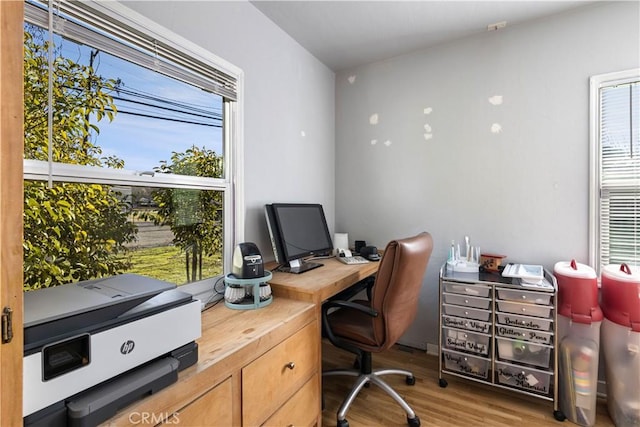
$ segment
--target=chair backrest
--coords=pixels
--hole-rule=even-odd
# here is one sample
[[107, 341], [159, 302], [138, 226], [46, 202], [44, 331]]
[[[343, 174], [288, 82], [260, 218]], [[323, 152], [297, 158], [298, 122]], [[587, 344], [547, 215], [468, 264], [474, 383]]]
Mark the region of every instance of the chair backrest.
[[426, 231], [413, 237], [391, 241], [385, 248], [372, 290], [371, 301], [371, 306], [378, 311], [379, 315], [373, 319], [375, 340], [382, 349], [392, 346], [405, 332], [415, 318], [418, 306], [418, 302], [424, 276], [433, 248], [432, 236]]

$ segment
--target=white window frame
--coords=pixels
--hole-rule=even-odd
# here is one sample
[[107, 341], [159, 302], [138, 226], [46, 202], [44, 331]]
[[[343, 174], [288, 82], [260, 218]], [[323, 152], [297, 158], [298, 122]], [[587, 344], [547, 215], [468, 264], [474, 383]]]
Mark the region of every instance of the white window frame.
[[224, 148], [225, 174], [224, 178], [211, 178], [165, 174], [148, 174], [130, 170], [114, 169], [32, 160], [24, 159], [24, 180], [48, 180], [51, 176], [56, 181], [159, 187], [185, 188], [220, 191], [224, 192], [224, 224], [223, 263], [224, 272], [231, 271], [233, 248], [240, 242], [244, 241], [244, 237], [243, 136], [243, 102], [244, 74], [242, 70], [192, 42], [176, 34], [136, 12], [117, 2], [110, 2], [90, 0], [84, 4], [114, 21], [136, 29], [154, 38], [159, 41], [227, 74], [236, 79], [236, 101], [223, 101], [224, 127]]
[[600, 212], [601, 194], [600, 196], [602, 169], [600, 153], [601, 120], [600, 113], [600, 88], [633, 82], [640, 80], [640, 68], [637, 68], [594, 76], [590, 78], [590, 99], [589, 110], [590, 124], [589, 133], [590, 155], [590, 179], [589, 186], [590, 190], [589, 211], [589, 261], [599, 276], [601, 268], [600, 245], [601, 245]]

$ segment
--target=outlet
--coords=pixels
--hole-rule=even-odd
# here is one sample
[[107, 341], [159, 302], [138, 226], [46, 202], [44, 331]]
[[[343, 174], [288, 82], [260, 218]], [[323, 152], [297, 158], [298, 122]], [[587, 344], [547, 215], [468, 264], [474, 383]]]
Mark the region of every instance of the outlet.
[[505, 28], [507, 24], [507, 21], [501, 21], [501, 22], [490, 24], [487, 27], [487, 31], [496, 31], [500, 29]]

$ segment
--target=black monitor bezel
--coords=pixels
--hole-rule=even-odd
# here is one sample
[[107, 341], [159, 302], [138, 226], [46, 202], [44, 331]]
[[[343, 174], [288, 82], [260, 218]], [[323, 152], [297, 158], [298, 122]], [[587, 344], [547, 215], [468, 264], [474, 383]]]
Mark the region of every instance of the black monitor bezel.
[[[290, 262], [296, 260], [316, 256], [325, 256], [329, 254], [333, 251], [333, 244], [322, 205], [317, 203], [274, 203], [270, 205], [272, 215], [278, 230], [279, 244], [286, 262]], [[315, 208], [319, 210], [323, 228], [329, 246], [325, 248], [315, 248], [302, 253], [290, 254], [287, 249], [287, 245], [282, 232], [282, 225], [278, 209], [283, 208]]]

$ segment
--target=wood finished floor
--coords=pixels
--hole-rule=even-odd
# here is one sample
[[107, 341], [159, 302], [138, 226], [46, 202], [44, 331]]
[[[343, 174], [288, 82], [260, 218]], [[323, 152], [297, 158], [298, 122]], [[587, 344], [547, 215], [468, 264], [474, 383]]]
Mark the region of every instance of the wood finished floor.
[[[450, 376], [445, 376], [449, 384], [445, 389], [438, 386], [438, 357], [428, 355], [423, 351], [396, 346], [387, 352], [373, 355], [374, 368], [399, 368], [413, 371], [417, 383], [413, 386], [406, 385], [404, 377], [396, 375], [386, 376], [385, 380], [404, 398], [420, 418], [422, 426], [445, 427], [501, 426], [516, 427], [569, 427], [577, 425], [568, 421], [558, 422], [553, 418], [553, 402], [542, 400]], [[376, 386], [372, 386], [361, 390], [347, 414], [350, 427], [397, 426], [406, 426], [406, 414], [386, 393]], [[353, 383], [356, 377], [332, 376], [323, 379], [323, 391], [325, 406], [323, 413], [323, 427], [336, 426], [336, 412]], [[323, 369], [344, 368], [350, 367], [354, 359], [352, 354], [336, 348], [325, 340], [323, 344]], [[598, 401], [595, 427], [613, 427], [604, 402]]]

